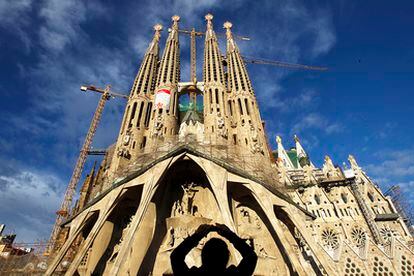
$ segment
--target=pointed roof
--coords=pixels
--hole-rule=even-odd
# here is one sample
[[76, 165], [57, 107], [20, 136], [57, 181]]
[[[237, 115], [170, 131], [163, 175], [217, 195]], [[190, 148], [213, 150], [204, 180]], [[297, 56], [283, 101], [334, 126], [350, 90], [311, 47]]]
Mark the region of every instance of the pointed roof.
[[147, 49], [146, 54], [147, 55], [149, 54], [158, 55], [159, 51], [159, 42], [161, 34], [159, 33], [162, 31], [163, 27], [161, 24], [155, 24], [153, 28], [155, 32], [152, 40]]
[[282, 143], [282, 140], [280, 136], [276, 136], [277, 148], [278, 158], [280, 158], [287, 169], [295, 169], [295, 167], [292, 162], [287, 153]]
[[306, 152], [302, 146], [299, 139], [297, 135], [294, 135], [295, 144], [299, 166], [303, 168], [305, 165], [309, 165], [314, 168], [315, 167], [314, 165], [309, 158], [308, 154]]
[[157, 71], [157, 66], [159, 55], [159, 47], [160, 33], [162, 29], [162, 25], [157, 24], [153, 27], [155, 32], [153, 38], [148, 47], [145, 54], [143, 59], [139, 70], [134, 81], [134, 83], [131, 89], [131, 98], [137, 94], [149, 94], [153, 88], [153, 84], [155, 80], [155, 76]]
[[239, 50], [234, 40], [231, 29], [233, 25], [232, 24], [232, 23], [228, 21], [224, 23], [223, 26], [226, 30], [227, 46], [227, 51], [230, 52], [236, 51], [239, 52]]

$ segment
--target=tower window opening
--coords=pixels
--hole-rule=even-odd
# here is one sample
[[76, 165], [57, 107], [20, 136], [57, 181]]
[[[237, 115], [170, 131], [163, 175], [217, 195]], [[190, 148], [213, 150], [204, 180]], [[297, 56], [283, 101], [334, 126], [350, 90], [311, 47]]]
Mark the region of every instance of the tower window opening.
[[231, 116], [233, 116], [233, 113], [231, 101], [230, 99], [228, 102], [228, 107], [230, 115]]
[[344, 203], [347, 203], [348, 201], [347, 195], [345, 193], [341, 193], [341, 197]]
[[141, 120], [144, 107], [144, 102], [141, 102], [139, 110], [137, 122], [136, 126], [139, 128], [141, 124]]
[[245, 140], [246, 145], [248, 145], [248, 141], [246, 137]]
[[141, 149], [142, 149], [146, 146], [146, 142], [147, 138], [148, 137], [144, 136], [141, 144]]
[[321, 202], [319, 195], [316, 195], [315, 193], [314, 198], [315, 202], [319, 205]]
[[245, 102], [246, 110], [247, 115], [250, 115], [250, 112], [247, 98], [245, 98]]
[[243, 115], [242, 103], [240, 98], [236, 101], [238, 101], [238, 103], [240, 115]]
[[237, 135], [235, 134], [233, 134], [233, 144], [236, 145], [237, 145]]
[[374, 202], [375, 198], [374, 200], [374, 197], [371, 192], [367, 192], [369, 193], [367, 194], [369, 199], [370, 199], [371, 202]]
[[132, 149], [135, 149], [136, 143], [136, 141], [134, 141], [132, 145]]
[[160, 114], [161, 115], [163, 111], [163, 109], [161, 108], [159, 109], [158, 110], [158, 114]]
[[152, 104], [150, 101], [147, 105], [147, 107], [145, 119], [145, 127], [148, 127], [149, 125], [150, 118], [151, 114]]
[[130, 119], [129, 122], [128, 127], [132, 127], [132, 122], [135, 116], [137, 105], [136, 101], [133, 105], [133, 106]]

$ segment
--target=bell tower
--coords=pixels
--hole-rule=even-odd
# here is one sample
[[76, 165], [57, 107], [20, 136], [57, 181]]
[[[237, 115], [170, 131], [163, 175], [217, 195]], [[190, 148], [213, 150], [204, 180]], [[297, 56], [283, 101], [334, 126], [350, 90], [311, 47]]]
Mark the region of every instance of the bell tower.
[[265, 156], [269, 156], [266, 139], [264, 131], [264, 127], [261, 119], [255, 95], [247, 71], [246, 67], [238, 47], [235, 42], [231, 31], [232, 23], [226, 21], [223, 26], [226, 30], [227, 44], [227, 71], [228, 77], [227, 82], [229, 94], [228, 103], [229, 114], [231, 118], [232, 134], [231, 141], [234, 145], [238, 145], [249, 150], [250, 152], [262, 154]]
[[211, 14], [207, 14], [205, 18], [207, 22], [207, 27], [205, 35], [204, 62], [203, 70], [204, 90], [204, 122], [205, 140], [210, 141], [219, 141], [216, 139], [228, 139], [228, 116], [225, 106], [227, 96], [222, 57], [220, 52], [216, 35], [213, 29], [212, 21], [213, 17]]
[[154, 103], [152, 111], [150, 126], [150, 133], [151, 143], [156, 144], [158, 139], [165, 140], [165, 138], [172, 138], [177, 134], [178, 116], [178, 83], [180, 79], [180, 59], [179, 46], [178, 23], [180, 18], [177, 14], [172, 17], [173, 24], [171, 28], [160, 64], [156, 85]]
[[138, 157], [138, 152], [146, 147], [147, 144], [151, 111], [153, 107], [152, 95], [154, 94], [156, 75], [158, 69], [160, 33], [163, 25], [157, 24], [153, 27], [155, 32], [153, 38], [148, 47], [145, 54], [139, 70], [134, 81], [122, 122], [120, 132], [117, 140], [111, 168], [115, 171], [121, 164], [133, 161]]

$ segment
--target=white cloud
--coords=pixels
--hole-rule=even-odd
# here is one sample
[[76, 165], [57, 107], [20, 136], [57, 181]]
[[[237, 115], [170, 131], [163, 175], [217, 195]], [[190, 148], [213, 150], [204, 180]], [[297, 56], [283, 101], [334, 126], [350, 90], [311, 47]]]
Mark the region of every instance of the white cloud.
[[15, 171], [12, 175], [0, 174], [0, 200], [1, 204], [0, 213], [0, 222], [6, 224], [8, 229], [16, 231], [18, 240], [27, 242], [31, 241], [35, 238], [44, 239], [48, 239], [54, 219], [56, 210], [59, 208], [63, 192], [62, 187], [62, 181], [57, 177], [46, 172], [41, 172], [29, 169], [25, 169], [20, 171]]
[[0, 28], [15, 34], [21, 39], [25, 46], [26, 52], [30, 50], [31, 42], [25, 28], [29, 26], [30, 20], [29, 12], [33, 9], [33, 0], [0, 0]]
[[331, 122], [329, 119], [318, 113], [309, 113], [300, 118], [297, 123], [294, 124], [292, 128], [292, 132], [295, 133], [299, 133], [305, 130], [310, 129], [316, 129], [321, 130], [328, 134], [338, 133], [343, 131], [343, 126], [340, 124], [336, 122]]
[[374, 175], [389, 178], [387, 179], [392, 179], [396, 177], [414, 177], [414, 160], [413, 158], [414, 154], [414, 150], [409, 149], [407, 150], [394, 151], [390, 151], [382, 152], [379, 156], [381, 162], [373, 164], [366, 166], [367, 170]]

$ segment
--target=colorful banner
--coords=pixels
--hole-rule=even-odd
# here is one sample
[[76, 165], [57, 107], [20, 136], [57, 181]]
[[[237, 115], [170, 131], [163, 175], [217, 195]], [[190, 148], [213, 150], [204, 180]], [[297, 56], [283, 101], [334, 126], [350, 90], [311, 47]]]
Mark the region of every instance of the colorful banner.
[[169, 110], [170, 104], [170, 100], [171, 94], [170, 90], [166, 89], [161, 89], [156, 92], [155, 103], [155, 105], [157, 109], [164, 109]]

